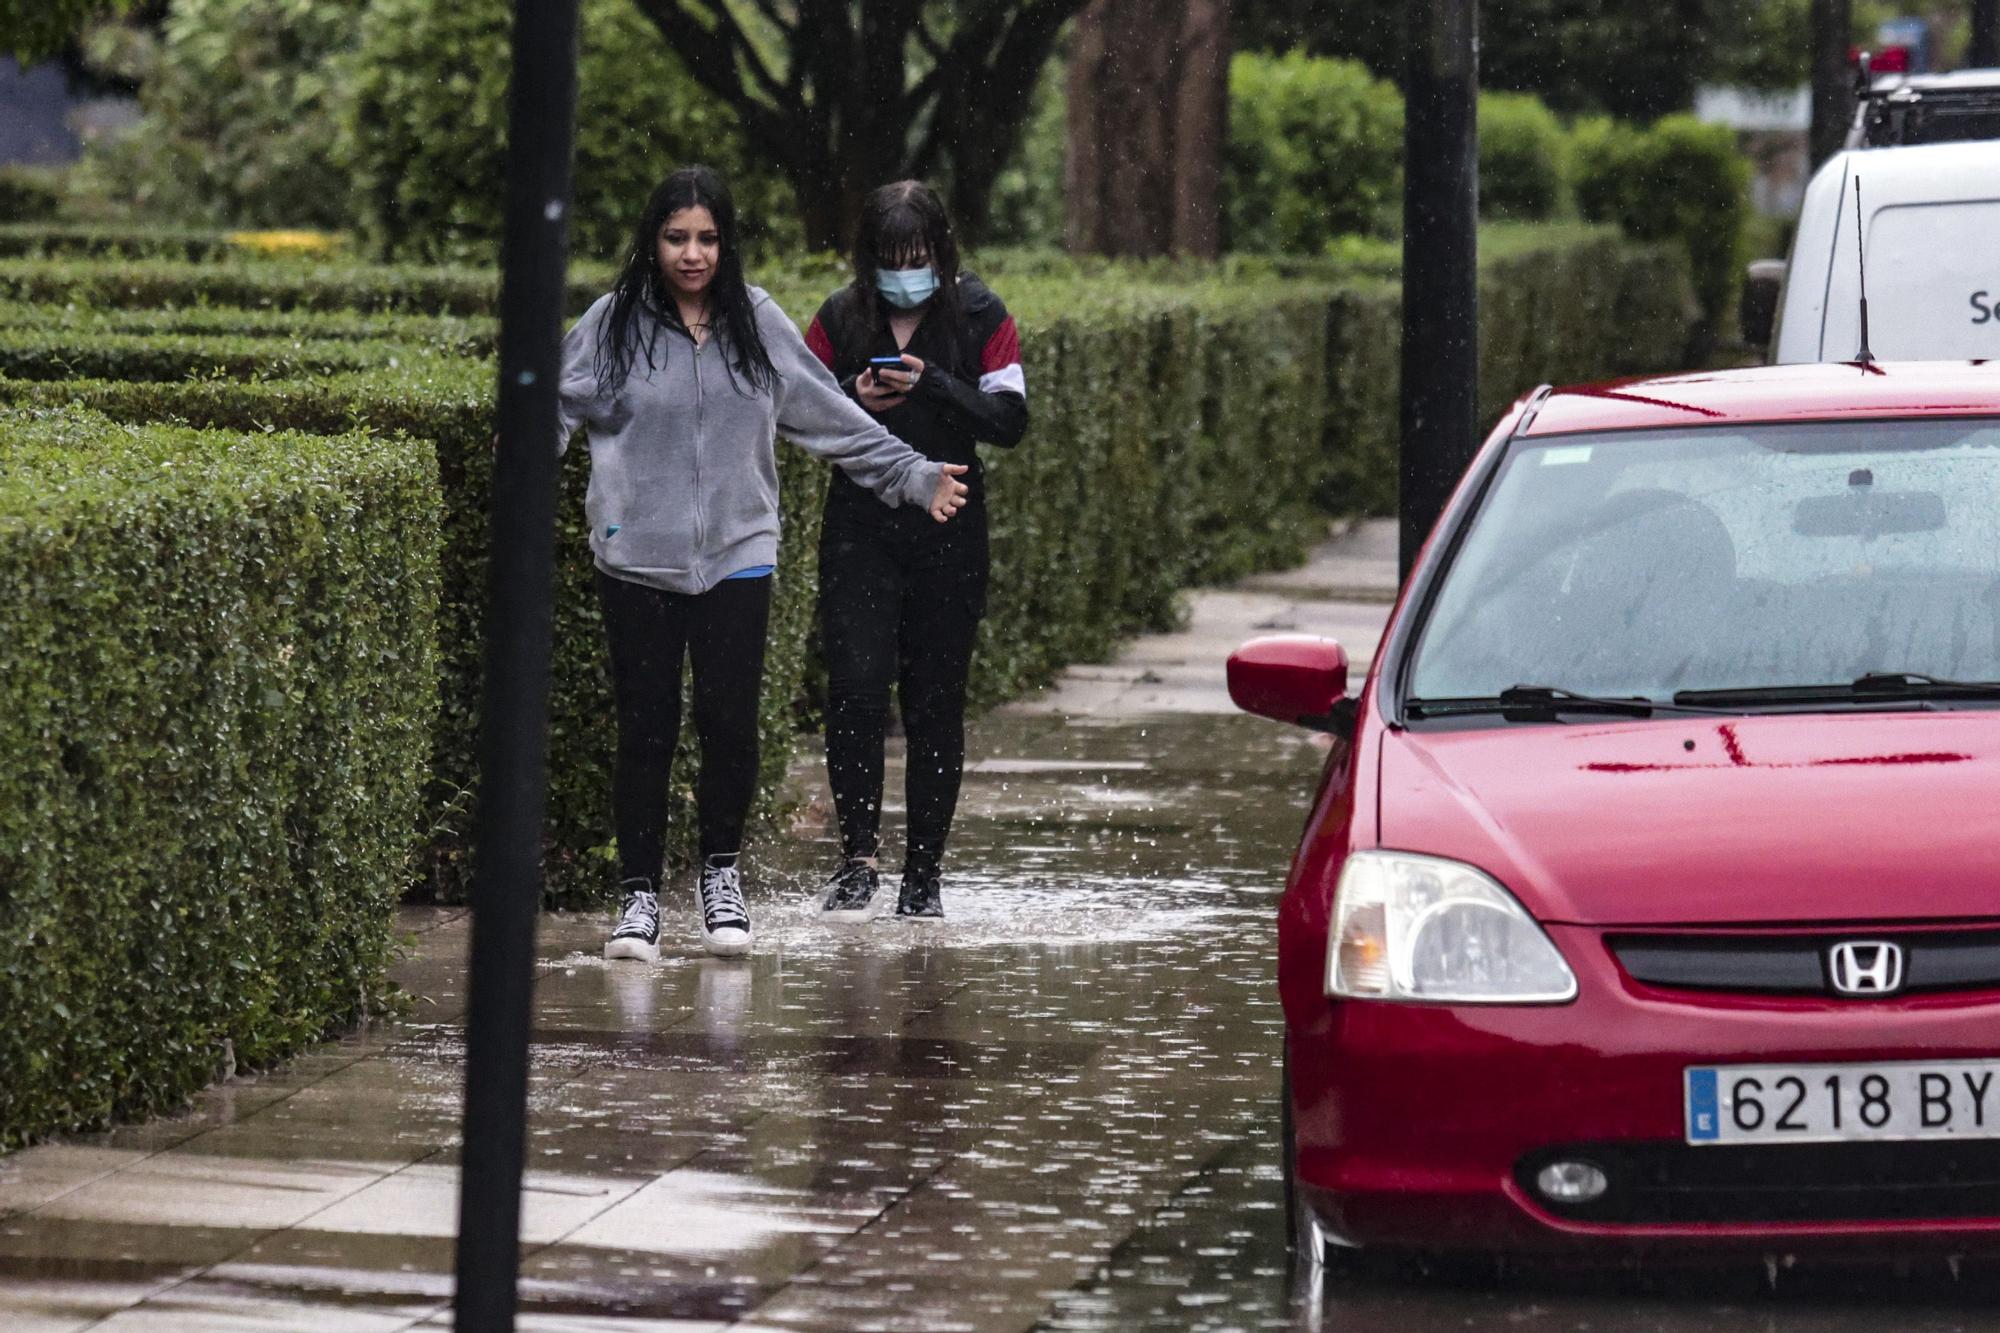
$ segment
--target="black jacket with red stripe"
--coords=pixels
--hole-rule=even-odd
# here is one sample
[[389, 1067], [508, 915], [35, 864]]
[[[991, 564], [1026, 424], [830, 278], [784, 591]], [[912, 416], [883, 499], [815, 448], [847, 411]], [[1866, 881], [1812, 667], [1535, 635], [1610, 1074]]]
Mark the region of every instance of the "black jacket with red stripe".
[[[971, 502], [983, 503], [983, 483], [975, 446], [982, 442], [1010, 448], [1021, 440], [1029, 423], [1017, 328], [1000, 299], [970, 272], [959, 275], [960, 327], [949, 331], [930, 313], [919, 323], [903, 351], [924, 361], [925, 369], [908, 399], [878, 416], [884, 427], [932, 460], [966, 465]], [[885, 305], [879, 302], [874, 327], [866, 327], [865, 315], [851, 288], [842, 288], [825, 301], [807, 329], [806, 343], [853, 397], [856, 379], [873, 358], [898, 354]], [[897, 513], [835, 471], [829, 496], [829, 508], [877, 510], [884, 516]]]

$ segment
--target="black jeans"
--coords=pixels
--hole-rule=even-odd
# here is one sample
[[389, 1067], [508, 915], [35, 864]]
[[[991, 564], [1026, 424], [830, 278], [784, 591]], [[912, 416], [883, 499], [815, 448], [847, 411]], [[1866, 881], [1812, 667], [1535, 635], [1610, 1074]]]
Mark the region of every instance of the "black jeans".
[[[966, 682], [979, 620], [983, 615], [987, 571], [984, 542], [939, 543], [927, 534], [838, 522], [831, 513], [821, 542], [819, 611], [827, 672], [827, 766], [846, 857], [877, 855], [884, 775], [884, 744], [890, 688], [897, 687], [907, 742], [908, 854], [911, 868], [934, 869], [940, 863], [956, 807], [963, 767]], [[984, 513], [969, 509], [951, 521], [981, 523]]]
[[693, 714], [702, 758], [696, 788], [701, 856], [738, 853], [760, 766], [758, 716], [772, 580], [768, 577], [724, 581], [698, 596], [673, 593], [609, 576], [600, 569], [595, 576], [609, 640], [618, 737], [613, 779], [614, 817], [622, 878], [642, 877], [658, 885], [662, 876], [671, 766], [680, 734], [682, 661], [692, 658]]

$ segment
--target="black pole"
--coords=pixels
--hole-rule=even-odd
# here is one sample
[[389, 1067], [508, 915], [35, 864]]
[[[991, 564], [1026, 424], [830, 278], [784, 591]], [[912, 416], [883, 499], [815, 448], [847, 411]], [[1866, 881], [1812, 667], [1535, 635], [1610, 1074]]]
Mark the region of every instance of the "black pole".
[[475, 831], [476, 855], [456, 1293], [456, 1328], [462, 1333], [506, 1333], [514, 1328], [535, 922], [539, 906], [549, 678], [559, 377], [574, 120], [577, 0], [516, 0], [501, 291], [499, 434], [492, 492], [490, 583], [482, 712], [481, 785]]
[[1972, 0], [1971, 31], [1968, 65], [1973, 67], [1988, 68], [2000, 66], [2000, 0]]
[[1413, 0], [1409, 5], [1409, 51], [1406, 90], [1405, 182], [1401, 370], [1400, 556], [1405, 577], [1477, 447], [1477, 29], [1475, 0]]
[[1812, 164], [1815, 169], [1843, 147], [1854, 111], [1853, 75], [1849, 59], [1852, 40], [1852, 0], [1812, 0], [1810, 14], [1812, 53], [1812, 100], [1809, 145]]

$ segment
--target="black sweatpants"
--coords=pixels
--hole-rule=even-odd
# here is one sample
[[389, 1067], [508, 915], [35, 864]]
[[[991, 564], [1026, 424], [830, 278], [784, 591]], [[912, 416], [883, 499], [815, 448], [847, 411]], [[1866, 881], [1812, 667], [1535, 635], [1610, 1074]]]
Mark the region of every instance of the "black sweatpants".
[[692, 658], [694, 723], [699, 737], [701, 761], [696, 787], [700, 850], [703, 857], [739, 852], [759, 768], [758, 712], [772, 584], [771, 577], [725, 580], [701, 595], [676, 594], [610, 576], [599, 570], [595, 576], [609, 640], [617, 725], [613, 799], [621, 878], [643, 877], [658, 886], [663, 873], [667, 794], [680, 729], [682, 661]]
[[939, 542], [927, 534], [839, 522], [831, 513], [821, 544], [819, 610], [827, 672], [827, 757], [844, 853], [849, 858], [877, 855], [884, 776], [884, 745], [890, 688], [897, 687], [907, 745], [908, 856], [912, 868], [934, 870], [940, 862], [957, 803], [963, 767], [966, 682], [979, 620], [983, 616], [987, 570], [982, 513], [968, 509], [951, 522], [980, 525], [975, 540]]

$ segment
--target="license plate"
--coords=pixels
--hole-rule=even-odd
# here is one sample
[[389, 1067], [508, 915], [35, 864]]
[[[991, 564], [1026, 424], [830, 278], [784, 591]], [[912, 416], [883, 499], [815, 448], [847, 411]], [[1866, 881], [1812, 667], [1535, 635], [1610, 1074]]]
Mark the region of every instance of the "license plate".
[[1807, 1142], [2000, 1138], [2000, 1059], [1963, 1062], [1907, 1062], [1870, 1064], [1695, 1067], [1685, 1070], [1685, 1118], [1687, 1142], [1694, 1145]]

